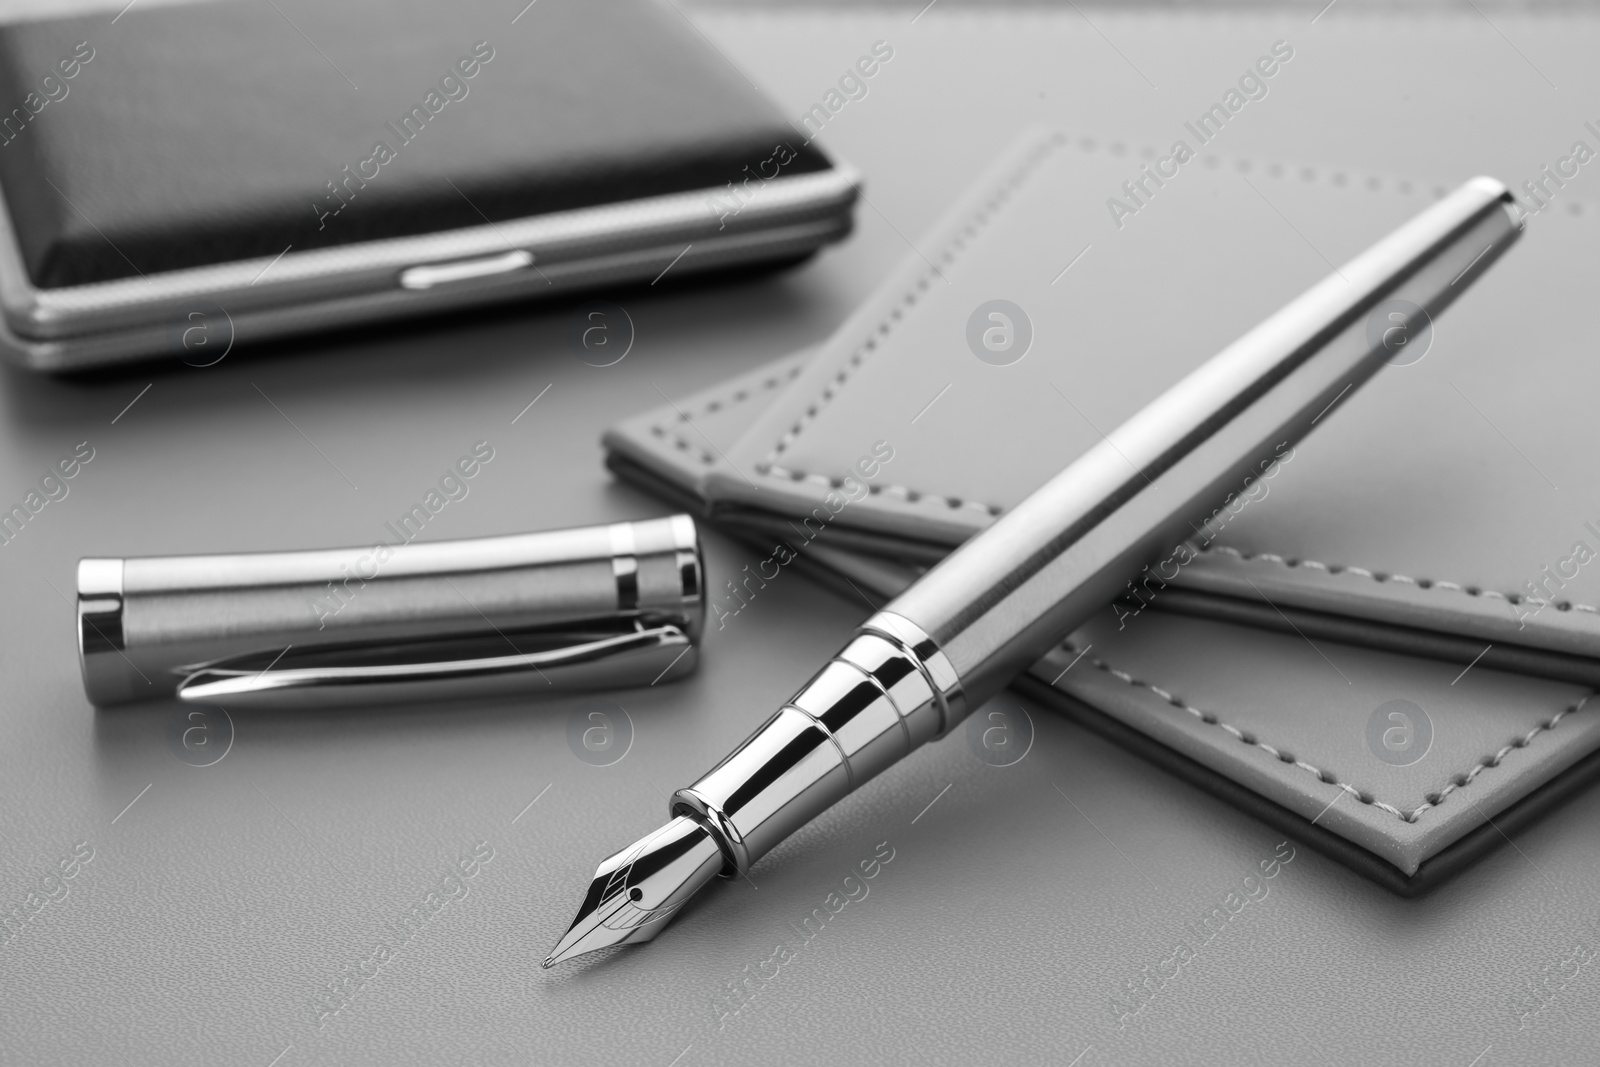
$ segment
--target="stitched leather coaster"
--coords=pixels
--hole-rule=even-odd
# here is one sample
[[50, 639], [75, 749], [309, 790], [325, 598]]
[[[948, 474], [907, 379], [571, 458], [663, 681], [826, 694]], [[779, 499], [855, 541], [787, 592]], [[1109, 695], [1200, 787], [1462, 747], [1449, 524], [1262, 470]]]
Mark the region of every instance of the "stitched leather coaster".
[[[1282, 635], [1163, 610], [1119, 632], [1111, 618], [1087, 626], [1038, 664], [1019, 686], [1193, 783], [1250, 811], [1399, 893], [1420, 894], [1505, 840], [1507, 834], [1600, 774], [1600, 731], [1586, 687], [1476, 667], [1457, 678], [1459, 667], [1446, 662]], [[768, 400], [796, 376], [810, 353], [799, 353], [696, 395], [634, 417], [606, 435], [607, 462], [618, 474], [686, 507], [712, 513], [700, 491], [707, 473], [721, 465], [720, 442], [740, 433]], [[892, 597], [924, 568], [859, 550], [847, 529], [831, 526], [807, 542], [786, 518], [715, 514], [717, 524], [765, 553], [778, 540], [801, 548], [796, 564], [849, 600]], [[1420, 745], [1423, 754], [1407, 766], [1374, 757], [1367, 720], [1396, 702], [1412, 733], [1391, 738], [1400, 749]], [[745, 573], [723, 582], [723, 602], [738, 604], [734, 592]], [[1383, 711], [1381, 730], [1408, 729]]]
[[[716, 505], [803, 514], [813, 509], [872, 441], [885, 439], [897, 453], [869, 497], [840, 511], [836, 524], [945, 550], [990, 522], [1175, 380], [1329, 270], [1280, 214], [1336, 264], [1427, 204], [1417, 185], [1346, 176], [1344, 187], [1308, 180], [1295, 169], [1203, 156], [1118, 231], [1104, 207], [1121, 174], [1139, 172], [1140, 159], [1076, 138], [1026, 141], [957, 207], [807, 365], [790, 392], [725, 448], [732, 469], [710, 471], [706, 492]], [[1467, 636], [1480, 641], [1592, 656], [1600, 641], [1600, 475], [1568, 442], [1600, 380], [1570, 316], [1516, 314], [1515, 307], [1582, 307], [1581, 279], [1593, 275], [1596, 247], [1589, 214], [1540, 216], [1518, 249], [1486, 275], [1446, 318], [1420, 331], [1371, 386], [1352, 395], [1292, 452], [1280, 475], [1241, 494], [1198, 539], [1210, 550], [1189, 566], [1160, 560], [1130, 592], [1154, 603], [1166, 585]], [[982, 308], [1006, 292], [1031, 326], [1027, 350], [1002, 367], [974, 355], [969, 331]]]
[[[1033, 675], [1299, 818], [1384, 860], [1408, 886], [1425, 866], [1444, 871], [1452, 843], [1500, 838], [1477, 832], [1600, 747], [1588, 687], [1595, 679], [1600, 538], [1584, 525], [1600, 479], [1560, 446], [1581, 413], [1582, 395], [1545, 393], [1546, 421], [1526, 416], [1528, 363], [1550, 380], [1597, 377], [1572, 357], [1578, 328], [1551, 315], [1532, 323], [1507, 313], [1529, 294], [1575, 284], [1591, 254], [1584, 216], [1558, 216], [1532, 226], [1527, 239], [1414, 347], [1304, 442], [1266, 491], [1218, 518], [1201, 558], [1087, 626]], [[606, 437], [613, 468], [701, 499], [714, 519], [758, 544], [782, 538], [865, 593], [890, 596], [945, 550], [989, 521], [1171, 381], [1328, 269], [1297, 237], [1232, 221], [1248, 210], [1286, 216], [1337, 263], [1425, 204], [1415, 185], [1356, 177], [1340, 187], [1298, 170], [1243, 161], [1196, 162], [1119, 231], [1097, 212], [1139, 160], [1075, 138], [1032, 140], [1002, 162], [827, 344], [625, 424]], [[1023, 358], [1004, 367], [978, 357], [964, 338], [972, 311], [1005, 295], [1028, 316], [1034, 337]], [[894, 449], [865, 498], [848, 503], [812, 538], [821, 521], [803, 522], [879, 440]], [[738, 587], [729, 581], [717, 610], [739, 611]]]

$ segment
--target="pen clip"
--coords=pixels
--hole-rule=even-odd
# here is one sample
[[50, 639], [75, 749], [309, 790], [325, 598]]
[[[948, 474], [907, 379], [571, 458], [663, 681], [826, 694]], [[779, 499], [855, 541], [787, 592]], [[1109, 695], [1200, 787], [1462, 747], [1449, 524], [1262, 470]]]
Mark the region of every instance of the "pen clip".
[[695, 643], [679, 625], [634, 623], [631, 628], [582, 632], [525, 631], [386, 645], [326, 646], [296, 653], [293, 646], [180, 669], [184, 676], [176, 695], [185, 702], [243, 707], [292, 707], [380, 703], [650, 685], [692, 673], [698, 660]]

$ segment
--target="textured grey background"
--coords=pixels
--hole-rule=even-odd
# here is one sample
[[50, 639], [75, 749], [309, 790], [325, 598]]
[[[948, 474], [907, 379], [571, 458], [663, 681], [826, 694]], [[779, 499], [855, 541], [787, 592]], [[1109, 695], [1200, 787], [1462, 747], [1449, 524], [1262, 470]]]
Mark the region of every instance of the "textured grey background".
[[[67, 890], [0, 948], [0, 1062], [129, 1064], [494, 1063], [1138, 1063], [1592, 1063], [1600, 978], [1592, 961], [1600, 795], [1585, 795], [1429, 898], [1402, 902], [1304, 849], [1210, 942], [1188, 932], [1271, 857], [1280, 837], [1036, 707], [1034, 749], [1015, 767], [985, 766], [958, 735], [920, 752], [793, 838], [743, 880], [718, 886], [652, 945], [543, 973], [537, 963], [565, 926], [596, 860], [657, 823], [668, 791], [703, 771], [790, 693], [866, 612], [784, 574], [724, 630], [708, 635], [701, 674], [675, 687], [613, 694], [636, 726], [632, 750], [615, 766], [592, 768], [567, 751], [565, 722], [579, 699], [320, 715], [237, 715], [234, 747], [211, 768], [187, 766], [168, 749], [169, 706], [94, 713], [81, 698], [68, 601], [78, 556], [305, 547], [370, 542], [474, 440], [489, 439], [497, 458], [429, 528], [428, 537], [464, 536], [661, 513], [661, 505], [606, 478], [597, 439], [610, 422], [823, 336], [1017, 128], [1040, 117], [1075, 131], [1166, 139], [1278, 37], [1295, 42], [1297, 61], [1226, 133], [1228, 152], [1453, 180], [1484, 170], [1516, 183], [1567, 150], [1596, 100], [1598, 26], [1588, 15], [1451, 12], [1387, 17], [1337, 6], [1311, 27], [1315, 6], [1273, 14], [963, 10], [840, 12], [693, 9], [695, 22], [796, 117], [876, 38], [892, 41], [897, 57], [829, 126], [822, 140], [870, 176], [857, 237], [796, 273], [738, 287], [621, 295], [638, 331], [633, 352], [616, 367], [590, 368], [571, 354], [566, 310], [499, 314], [232, 355], [221, 364], [62, 382], [0, 371], [0, 498], [10, 502], [79, 440], [97, 456], [0, 557], [0, 906], [12, 908], [81, 840], [96, 850]], [[368, 954], [383, 928], [435, 887], [458, 853], [481, 840], [496, 850], [464, 899], [448, 905], [323, 1028], [312, 999]], [[869, 891], [777, 969], [760, 966], [883, 840], [895, 850]], [[1188, 937], [1199, 952], [1122, 1026], [1112, 1005]], [[756, 558], [712, 535], [709, 559], [717, 581]], [[718, 1028], [729, 984], [748, 980], [754, 999]], [[1577, 201], [1598, 178], [1586, 168], [1569, 192]], [[1547, 986], [1541, 1002], [1518, 1000], [1529, 981]]]

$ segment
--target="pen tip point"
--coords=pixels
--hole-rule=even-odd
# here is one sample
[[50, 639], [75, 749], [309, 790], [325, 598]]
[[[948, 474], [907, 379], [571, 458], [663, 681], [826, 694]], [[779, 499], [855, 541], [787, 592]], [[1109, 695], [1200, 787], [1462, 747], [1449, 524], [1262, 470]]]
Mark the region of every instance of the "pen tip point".
[[657, 935], [679, 908], [721, 870], [726, 863], [717, 842], [706, 828], [687, 816], [677, 816], [667, 825], [607, 859], [597, 869], [584, 902], [568, 930], [543, 963], [546, 968], [569, 959], [614, 946], [645, 941]]

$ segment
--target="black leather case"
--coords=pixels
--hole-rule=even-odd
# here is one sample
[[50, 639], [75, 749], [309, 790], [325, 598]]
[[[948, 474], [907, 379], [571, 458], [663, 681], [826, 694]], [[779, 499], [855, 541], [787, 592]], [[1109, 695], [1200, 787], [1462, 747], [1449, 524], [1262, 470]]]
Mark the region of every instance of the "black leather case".
[[[115, 20], [100, 16], [0, 27], [0, 178], [21, 272], [6, 295], [8, 323], [20, 341], [127, 328], [133, 319], [62, 326], [61, 291], [191, 271], [184, 293], [192, 301], [209, 269], [251, 261], [262, 276], [248, 288], [294, 280], [309, 254], [347, 275], [370, 265], [362, 253], [375, 243], [476, 231], [481, 248], [426, 248], [383, 267], [385, 289], [407, 265], [500, 255], [507, 270], [521, 270], [529, 292], [656, 276], [670, 263], [679, 272], [754, 260], [797, 257], [846, 232], [855, 189], [675, 9], [656, 0], [541, 0], [535, 5], [422, 2], [281, 3], [225, 3], [128, 10]], [[534, 219], [566, 221], [538, 247], [505, 226]], [[667, 203], [619, 228], [607, 207]], [[215, 284], [208, 295], [232, 313], [261, 306], [259, 294], [224, 300]], [[564, 255], [589, 260], [577, 277], [557, 277]], [[98, 360], [32, 358], [37, 365]]]

